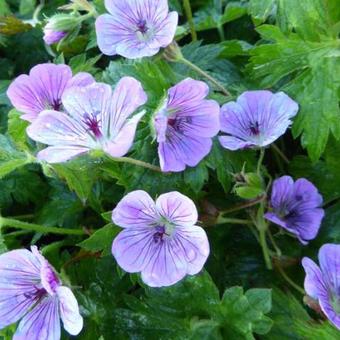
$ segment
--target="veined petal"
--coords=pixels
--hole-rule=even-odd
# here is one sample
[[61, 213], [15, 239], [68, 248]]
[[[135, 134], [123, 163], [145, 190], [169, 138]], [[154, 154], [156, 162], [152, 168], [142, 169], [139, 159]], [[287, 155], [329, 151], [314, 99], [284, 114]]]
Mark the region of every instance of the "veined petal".
[[230, 136], [221, 136], [218, 138], [222, 146], [227, 149], [233, 151], [250, 147], [255, 146], [254, 144], [246, 141], [244, 141], [236, 137]]
[[271, 196], [271, 205], [275, 208], [279, 209], [279, 208], [292, 200], [294, 192], [293, 193], [294, 183], [293, 179], [289, 176], [282, 176], [274, 181], [273, 184]]
[[36, 293], [40, 286], [40, 263], [29, 250], [21, 250], [15, 250], [5, 253], [0, 256], [0, 329], [1, 329], [19, 320], [36, 302]]
[[122, 267], [126, 272], [133, 273], [142, 271], [145, 266], [147, 266], [154, 256], [158, 248], [158, 244], [154, 240], [154, 235], [155, 231], [153, 227], [148, 226], [144, 227], [140, 227], [123, 229], [114, 240], [112, 246], [112, 253], [120, 267]]
[[207, 236], [205, 231], [201, 227], [197, 226], [191, 226], [189, 227], [178, 227], [173, 241], [182, 249], [182, 253], [184, 257], [187, 262], [187, 274], [194, 275], [201, 271], [208, 257], [210, 252], [210, 248]]
[[112, 214], [112, 219], [114, 223], [124, 228], [137, 227], [143, 227], [153, 225], [158, 220], [159, 216], [156, 211], [155, 204], [152, 198], [144, 191], [140, 190], [136, 190], [131, 192], [124, 197], [117, 205]]
[[103, 150], [113, 157], [122, 157], [128, 152], [132, 145], [134, 139], [137, 126], [140, 120], [144, 115], [145, 111], [137, 114], [130, 119], [126, 121], [124, 125], [121, 128], [119, 132], [113, 139], [109, 141], [104, 145]]
[[162, 21], [157, 23], [156, 29], [157, 31], [154, 40], [156, 40], [158, 44], [162, 47], [167, 47], [173, 40], [176, 32], [178, 21], [178, 13], [176, 12], [170, 12], [166, 18]]
[[168, 102], [167, 106], [172, 109], [176, 109], [179, 111], [186, 110], [191, 107], [196, 106], [200, 102], [208, 95], [209, 91], [209, 87], [205, 82], [192, 79], [193, 78], [186, 78], [168, 90]]
[[156, 201], [156, 208], [160, 215], [164, 217], [171, 222], [176, 225], [181, 226], [186, 226], [191, 227], [197, 222], [198, 216], [196, 207], [193, 201], [187, 197], [178, 192], [175, 191], [160, 195]]
[[317, 300], [318, 299], [321, 292], [326, 291], [326, 289], [322, 276], [322, 274], [319, 267], [315, 264], [315, 262], [310, 259], [306, 257], [304, 257], [302, 261], [302, 264], [306, 273], [306, 275], [304, 283], [304, 287], [307, 294], [311, 297]]
[[[83, 86], [79, 87], [75, 86], [68, 88], [64, 93], [62, 97], [62, 101], [66, 111], [79, 123], [84, 122], [84, 118], [88, 116], [97, 116], [101, 117], [104, 112], [109, 112], [112, 92], [111, 88], [109, 85], [102, 83], [93, 83], [87, 86]], [[99, 122], [102, 124], [104, 122]]]
[[65, 329], [69, 334], [74, 335], [78, 335], [81, 331], [83, 327], [83, 319], [81, 315], [80, 315], [78, 303], [74, 295], [70, 289], [63, 286], [57, 287], [57, 295], [59, 300], [59, 304], [60, 314]]
[[53, 111], [45, 111], [26, 129], [27, 133], [31, 139], [48, 145], [57, 146], [72, 146], [91, 147], [91, 142], [84, 126], [76, 120], [64, 113]]
[[339, 294], [340, 294], [340, 246], [339, 244], [324, 244], [319, 251], [319, 261], [322, 273], [325, 281], [328, 287], [332, 288], [332, 291], [340, 298]]
[[[145, 104], [147, 100], [147, 96], [142, 87], [141, 83], [135, 79], [131, 77], [123, 77], [116, 86], [112, 96], [111, 101], [110, 111], [103, 111], [102, 117], [103, 123], [103, 127], [104, 131], [108, 131], [109, 138], [116, 136], [119, 131], [123, 126], [127, 120], [137, 108]], [[141, 115], [138, 120], [143, 116]]]
[[184, 278], [187, 273], [188, 264], [183, 254], [182, 249], [179, 244], [176, 243], [171, 240], [166, 240], [156, 244], [158, 246], [154, 248], [147, 264], [143, 269], [141, 275], [143, 281], [151, 287], [160, 287], [172, 285]]
[[53, 108], [55, 109], [60, 106], [60, 98], [69, 80], [71, 79], [72, 75], [71, 69], [66, 65], [40, 64], [32, 68], [29, 75], [22, 75], [16, 78], [10, 86], [7, 92], [7, 94], [13, 105], [18, 110], [28, 115], [24, 116], [26, 120], [32, 121], [37, 117], [39, 113], [45, 109]]
[[92, 75], [86, 72], [81, 72], [79, 73], [78, 73], [70, 79], [68, 83], [67, 84], [67, 88], [75, 86], [86, 86], [91, 84], [95, 82], [95, 80]]
[[[162, 171], [180, 171], [177, 169], [181, 169], [181, 164], [183, 163], [192, 167], [196, 166], [210, 151], [212, 146], [212, 140], [209, 138], [202, 138], [194, 136], [187, 136], [180, 133], [172, 129], [170, 133], [168, 134], [166, 142], [159, 143], [158, 152]], [[176, 160], [172, 163], [169, 163], [173, 160]]]
[[59, 311], [58, 300], [57, 296], [51, 297], [49, 296], [44, 298], [29, 312], [28, 312], [20, 322], [16, 332], [13, 337], [13, 340], [25, 340], [29, 339], [50, 340], [60, 340], [61, 333], [60, 328]]
[[85, 153], [89, 151], [90, 149], [85, 147], [69, 146], [52, 146], [46, 148], [42, 150], [36, 155], [39, 160], [43, 160], [49, 163], [60, 163], [65, 162], [75, 157]]

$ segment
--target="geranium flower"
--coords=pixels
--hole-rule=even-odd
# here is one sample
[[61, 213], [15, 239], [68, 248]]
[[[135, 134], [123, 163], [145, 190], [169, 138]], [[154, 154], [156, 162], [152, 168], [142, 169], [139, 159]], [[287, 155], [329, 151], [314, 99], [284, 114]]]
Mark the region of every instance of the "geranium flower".
[[4, 254], [0, 255], [0, 329], [4, 328], [13, 323], [20, 321], [12, 340], [34, 339], [45, 340], [59, 340], [61, 335], [60, 322], [60, 317], [66, 331], [72, 335], [76, 335], [82, 330], [83, 324], [83, 319], [80, 314], [77, 300], [70, 289], [62, 285], [60, 280], [52, 267], [48, 262], [39, 252], [36, 246], [32, 246], [30, 251], [21, 249], [8, 252]]
[[73, 86], [84, 86], [93, 83], [94, 81], [93, 77], [89, 74], [84, 72], [78, 73], [76, 76], [72, 77], [72, 72], [70, 67], [62, 64], [58, 65], [52, 64], [40, 64], [33, 67], [30, 71], [29, 75], [21, 75], [14, 80], [8, 89], [7, 94], [13, 106], [19, 111], [24, 113], [21, 118], [30, 122], [34, 121], [43, 110], [52, 109], [58, 111], [62, 109], [61, 97], [65, 90]]
[[168, 90], [168, 95], [162, 107], [155, 116], [154, 123], [157, 136], [158, 146], [158, 154], [162, 171], [183, 171], [187, 165], [193, 167], [197, 165], [210, 151], [212, 146], [212, 139], [218, 132], [220, 127], [219, 120], [220, 107], [216, 101], [205, 99], [209, 92], [209, 87], [203, 82], [187, 78]]
[[284, 176], [276, 180], [275, 180], [273, 184], [270, 203], [273, 210], [274, 211], [265, 213], [265, 218], [274, 223], [279, 225], [291, 233], [297, 236], [302, 244], [306, 244], [311, 240], [315, 238], [319, 230], [324, 215], [324, 211], [321, 207], [323, 200], [316, 187], [312, 183], [302, 177], [295, 182], [290, 176]]
[[98, 47], [106, 55], [114, 55], [118, 54], [124, 57], [132, 59], [155, 55], [162, 48], [168, 46], [173, 40], [177, 26], [178, 18], [177, 12], [173, 12], [169, 13], [167, 0], [105, 0], [105, 6], [110, 14], [104, 14], [99, 16], [96, 21], [96, 28]]
[[44, 33], [43, 39], [46, 44], [51, 45], [58, 42], [62, 39], [67, 35], [67, 32], [61, 31], [55, 31], [47, 25], [46, 25], [43, 31]]
[[229, 135], [219, 137], [220, 142], [223, 147], [230, 150], [236, 150], [251, 147], [264, 147], [272, 143], [282, 135], [283, 135], [291, 123], [291, 118], [295, 116], [298, 110], [298, 104], [285, 94], [281, 92], [274, 94], [269, 91], [247, 91], [238, 97], [236, 102], [229, 102], [221, 107], [221, 130]]
[[96, 83], [83, 87], [72, 86], [62, 95], [62, 102], [65, 112], [59, 112], [51, 110], [43, 111], [39, 116], [27, 129], [28, 136], [36, 141], [49, 145], [46, 149], [39, 152], [37, 158], [52, 163], [63, 162], [91, 150], [102, 150], [113, 157], [120, 157], [126, 154], [132, 145], [137, 125], [145, 112], [139, 113], [128, 119], [135, 110], [146, 102], [147, 97], [141, 86], [140, 82], [130, 77], [124, 77], [119, 82], [113, 92], [110, 86], [102, 83]]
[[305, 291], [309, 296], [318, 301], [321, 309], [329, 320], [340, 330], [340, 245], [336, 244], [325, 244], [320, 248], [318, 256], [319, 260], [320, 268], [312, 260], [307, 257], [303, 257], [302, 264], [306, 273], [304, 284]]
[[193, 202], [187, 197], [177, 192], [172, 192], [160, 195], [155, 203], [145, 191], [133, 191], [124, 197], [113, 211], [112, 216], [113, 222], [125, 229], [115, 238], [112, 247], [112, 252], [119, 265], [127, 272], [132, 273], [141, 272], [142, 280], [148, 285], [154, 287], [169, 286], [179, 281], [187, 274], [192, 275], [197, 274], [202, 268], [209, 254], [209, 243], [205, 232], [202, 228], [195, 225], [197, 221], [197, 211]]

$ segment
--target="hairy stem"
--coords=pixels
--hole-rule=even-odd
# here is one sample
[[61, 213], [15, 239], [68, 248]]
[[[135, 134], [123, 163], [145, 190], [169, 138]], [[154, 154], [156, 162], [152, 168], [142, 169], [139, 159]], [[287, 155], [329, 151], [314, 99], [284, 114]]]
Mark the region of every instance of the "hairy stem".
[[251, 200], [245, 202], [234, 206], [228, 209], [220, 211], [220, 214], [226, 214], [234, 212], [248, 208], [258, 204], [264, 200], [266, 196], [264, 195], [261, 196], [255, 199]]
[[245, 219], [229, 218], [219, 217], [217, 221], [216, 225], [221, 224], [227, 224], [225, 223], [234, 224], [245, 224], [243, 225], [249, 224], [251, 224], [254, 223], [250, 220]]
[[117, 162], [119, 162], [133, 164], [137, 166], [143, 167], [157, 172], [161, 172], [163, 171], [159, 167], [143, 161], [134, 159], [129, 157], [111, 157], [109, 158]]
[[231, 96], [231, 95], [227, 89], [218, 81], [200, 68], [183, 57], [178, 61], [186, 65], [207, 79], [212, 83], [226, 96]]
[[195, 26], [194, 24], [192, 12], [190, 2], [190, 0], [183, 0], [183, 5], [186, 15], [189, 25], [192, 38], [192, 41], [197, 41], [197, 34], [195, 30]]
[[21, 221], [9, 218], [1, 217], [0, 218], [0, 229], [3, 227], [10, 227], [37, 232], [43, 233], [46, 234], [51, 233], [65, 235], [83, 235], [85, 234], [84, 230], [53, 227], [44, 226], [36, 224]]
[[273, 143], [272, 145], [271, 145], [273, 149], [282, 159], [286, 164], [289, 164], [289, 160], [285, 154], [280, 150], [278, 146]]
[[257, 165], [257, 175], [260, 175], [261, 168], [265, 153], [265, 149], [263, 148], [260, 149], [260, 154]]
[[303, 288], [298, 285], [288, 276], [279, 263], [279, 261], [276, 261], [275, 264], [276, 264], [275, 267], [276, 267], [278, 271], [285, 280], [286, 282], [303, 295], [305, 295], [305, 292]]

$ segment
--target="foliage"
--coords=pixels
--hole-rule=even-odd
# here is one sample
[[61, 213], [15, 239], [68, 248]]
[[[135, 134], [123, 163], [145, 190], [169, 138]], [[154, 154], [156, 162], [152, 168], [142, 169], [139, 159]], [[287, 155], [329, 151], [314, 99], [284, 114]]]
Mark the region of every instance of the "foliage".
[[[185, 63], [164, 57], [164, 50], [154, 57], [132, 60], [102, 55], [97, 46], [93, 16], [86, 17], [81, 23], [81, 28], [65, 41], [51, 46], [45, 45], [42, 38], [46, 18], [59, 13], [70, 13], [58, 7], [71, 3], [67, 1], [0, 0], [0, 214], [44, 226], [84, 230], [84, 236], [43, 234], [4, 226], [0, 226], [0, 252], [37, 244], [66, 281], [73, 285], [86, 323], [78, 339], [272, 339], [338, 339], [340, 334], [324, 317], [303, 303], [303, 296], [292, 288], [280, 275], [277, 262], [299, 286], [303, 286], [304, 273], [300, 263], [303, 256], [315, 258], [322, 243], [340, 243], [340, 116], [339, 105], [340, 43], [339, 36], [340, 8], [337, 0], [191, 0], [194, 26], [198, 34], [198, 40], [192, 42], [188, 20], [181, 0], [169, 0], [170, 8], [181, 14], [176, 39], [184, 58], [201, 69], [200, 73]], [[184, 172], [166, 174], [128, 163], [122, 163], [101, 154], [86, 154], [66, 163], [50, 164], [39, 161], [36, 156], [43, 146], [30, 140], [25, 131], [29, 123], [20, 118], [21, 113], [12, 107], [6, 92], [13, 79], [23, 73], [27, 74], [34, 65], [45, 62], [70, 65], [73, 73], [89, 72], [99, 81], [114, 87], [123, 76], [131, 76], [140, 81], [149, 99], [144, 106], [146, 113], [139, 125], [129, 157], [157, 167], [159, 162], [153, 119], [169, 88], [188, 77], [206, 81], [210, 88], [209, 98], [223, 105], [246, 90], [269, 89], [275, 92], [284, 91], [299, 104], [299, 112], [293, 120], [292, 129], [266, 150], [263, 164], [258, 164], [259, 150], [230, 151], [223, 148], [215, 136], [211, 152], [195, 167], [187, 167]], [[125, 273], [117, 265], [111, 255], [112, 241], [122, 229], [111, 221], [112, 210], [125, 194], [134, 190], [145, 190], [154, 198], [168, 191], [179, 191], [194, 200], [199, 212], [199, 225], [205, 227], [210, 243], [210, 255], [204, 270], [170, 287], [152, 288], [145, 286], [138, 275]], [[271, 180], [283, 175], [308, 178], [315, 185], [323, 196], [326, 215], [317, 238], [304, 247], [273, 225], [269, 227], [275, 242], [284, 255], [278, 256], [271, 242], [269, 247], [273, 258], [273, 270], [266, 270], [258, 240], [258, 232], [251, 224], [266, 207]], [[16, 326], [10, 326], [0, 331], [0, 339], [11, 339]], [[93, 0], [97, 13], [106, 13], [103, 0]], [[230, 92], [230, 97], [222, 93], [216, 81]], [[62, 339], [69, 339], [65, 331]]]

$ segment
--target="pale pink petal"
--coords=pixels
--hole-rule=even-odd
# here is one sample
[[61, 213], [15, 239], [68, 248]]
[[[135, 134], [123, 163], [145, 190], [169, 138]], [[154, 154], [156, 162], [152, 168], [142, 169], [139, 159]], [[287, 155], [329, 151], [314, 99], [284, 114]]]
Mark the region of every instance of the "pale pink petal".
[[65, 162], [75, 157], [85, 153], [89, 151], [90, 149], [85, 147], [67, 146], [52, 146], [44, 149], [37, 154], [37, 158], [40, 160], [43, 160], [49, 163], [60, 163]]

